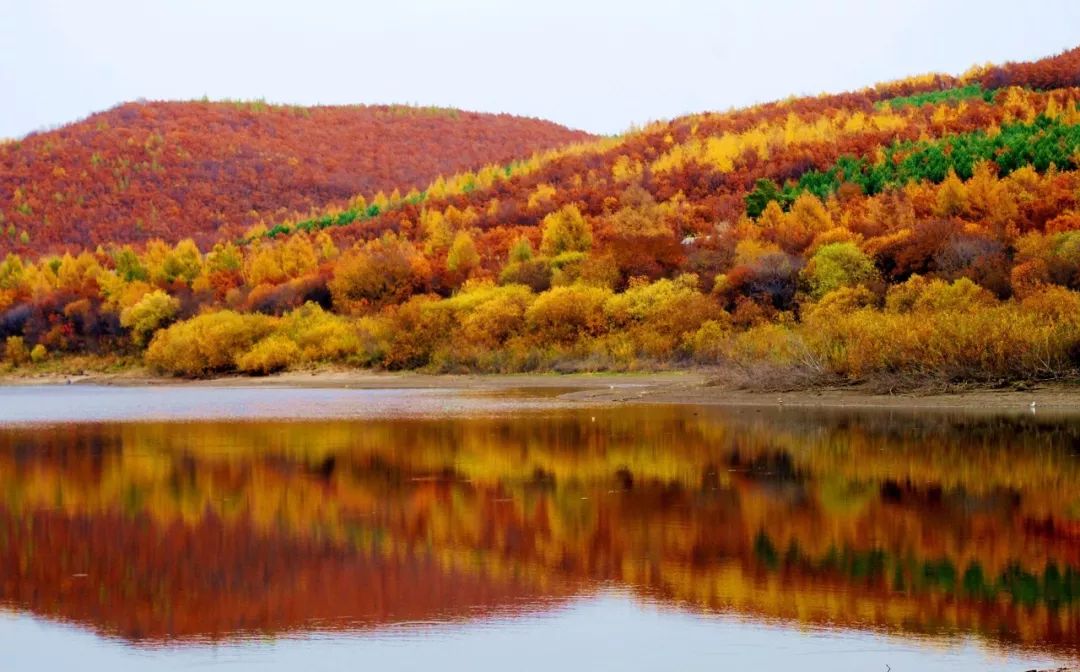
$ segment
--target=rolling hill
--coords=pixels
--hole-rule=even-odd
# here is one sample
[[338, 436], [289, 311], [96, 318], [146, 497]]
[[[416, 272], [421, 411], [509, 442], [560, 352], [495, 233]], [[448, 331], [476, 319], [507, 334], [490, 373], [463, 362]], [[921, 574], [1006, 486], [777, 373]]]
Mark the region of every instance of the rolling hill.
[[0, 251], [41, 252], [160, 238], [172, 243], [186, 236], [204, 242], [238, 234], [255, 223], [346, 201], [355, 194], [422, 187], [439, 175], [514, 160], [548, 148], [587, 139], [591, 136], [540, 120], [446, 109], [399, 106], [305, 107], [223, 102], [150, 102], [125, 104], [73, 124], [0, 145]]
[[9, 362], [46, 361], [52, 352], [145, 352], [145, 362], [166, 373], [201, 376], [233, 371], [260, 373], [333, 361], [371, 367], [485, 371], [630, 369], [655, 366], [718, 365], [757, 384], [793, 385], [874, 381], [883, 385], [982, 383], [1077, 376], [1080, 367], [1080, 48], [1038, 61], [976, 67], [960, 75], [926, 74], [847, 93], [788, 99], [724, 113], [692, 114], [608, 138], [556, 148], [506, 165], [489, 165], [433, 180], [421, 192], [343, 197], [322, 211], [267, 220], [240, 240], [151, 242], [135, 249], [115, 243], [84, 254], [0, 262], [0, 335], [21, 339], [9, 347]]

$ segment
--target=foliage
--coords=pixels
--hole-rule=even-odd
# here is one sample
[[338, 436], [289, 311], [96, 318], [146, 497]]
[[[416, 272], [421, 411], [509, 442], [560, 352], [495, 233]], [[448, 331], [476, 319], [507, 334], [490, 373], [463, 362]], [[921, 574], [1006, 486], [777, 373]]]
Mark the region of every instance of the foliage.
[[[607, 138], [485, 165], [488, 147], [517, 147], [513, 128], [532, 128], [525, 143], [560, 144], [569, 134], [541, 123], [377, 108], [317, 108], [307, 117], [270, 106], [127, 106], [93, 119], [123, 129], [132, 143], [114, 152], [111, 130], [78, 125], [0, 147], [0, 249], [25, 251], [0, 260], [0, 339], [21, 338], [23, 364], [37, 345], [56, 356], [146, 348], [145, 361], [165, 372], [194, 377], [241, 370], [256, 373], [328, 362], [441, 371], [631, 368], [697, 362], [792, 367], [821, 376], [993, 381], [1068, 376], [1076, 370], [1071, 314], [1052, 305], [1072, 306], [1080, 278], [1080, 49], [1039, 61], [978, 68], [960, 77], [925, 75], [845, 94], [793, 99], [717, 114], [690, 115]], [[352, 171], [374, 153], [430, 144], [432, 128], [446, 130], [446, 147], [458, 147], [471, 126], [506, 129], [470, 154], [467, 171], [437, 176], [420, 165], [446, 165], [439, 152], [411, 152], [371, 172], [385, 190], [358, 195]], [[348, 129], [354, 116], [388, 132], [378, 151], [312, 153], [340, 131], [322, 127], [332, 119]], [[183, 111], [182, 118], [217, 116], [221, 137], [153, 131]], [[290, 150], [290, 156], [245, 154], [252, 144]], [[398, 122], [419, 134], [409, 143], [389, 131]], [[310, 133], [311, 147], [295, 148], [299, 127]], [[19, 231], [29, 226], [34, 247], [21, 247]], [[236, 182], [256, 185], [239, 197]]]
[[872, 259], [851, 242], [827, 244], [818, 249], [811, 258], [803, 271], [803, 276], [809, 286], [811, 294], [814, 298], [819, 299], [839, 288], [868, 283], [874, 279], [877, 273]]
[[207, 313], [173, 325], [158, 332], [152, 339], [146, 352], [146, 363], [162, 371], [176, 375], [195, 377], [236, 370], [237, 360], [262, 339], [272, 332], [274, 325], [273, 318], [257, 314], [246, 315], [225, 310], [212, 313]]
[[334, 276], [329, 285], [336, 306], [343, 310], [353, 312], [376, 306], [400, 302], [422, 287], [430, 273], [427, 262], [408, 241], [404, 241], [390, 234], [381, 238], [356, 247], [344, 254], [335, 267]]
[[283, 334], [274, 334], [257, 342], [251, 349], [236, 358], [236, 368], [244, 373], [264, 375], [288, 368], [299, 360], [301, 354], [299, 346], [292, 340]]
[[138, 302], [122, 311], [120, 318], [120, 324], [131, 331], [132, 338], [136, 345], [143, 345], [155, 331], [173, 319], [179, 310], [179, 301], [172, 297], [162, 290], [156, 290], [146, 294]]
[[577, 207], [571, 204], [546, 216], [542, 223], [542, 239], [540, 249], [541, 253], [550, 257], [555, 257], [570, 252], [587, 252], [592, 244], [592, 230]]
[[[323, 106], [299, 109], [291, 106], [237, 105], [227, 102], [131, 102], [61, 128], [31, 135], [17, 143], [0, 144], [0, 211], [21, 234], [17, 239], [0, 236], [0, 253], [13, 250], [37, 255], [65, 247], [144, 242], [156, 237], [172, 244], [188, 236], [205, 246], [220, 237], [235, 239], [249, 228], [271, 219], [304, 219], [314, 207], [347, 206], [354, 195], [423, 188], [438, 177], [491, 164], [500, 165], [541, 150], [589, 139], [587, 134], [535, 119], [478, 113], [428, 114], [421, 108], [374, 106]], [[349, 222], [370, 216], [352, 209]]]

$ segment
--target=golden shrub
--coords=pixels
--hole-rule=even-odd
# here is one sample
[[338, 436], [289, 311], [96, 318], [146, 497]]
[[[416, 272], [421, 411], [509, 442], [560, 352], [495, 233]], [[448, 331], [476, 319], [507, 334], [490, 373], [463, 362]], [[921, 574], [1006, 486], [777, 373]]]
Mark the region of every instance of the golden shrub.
[[538, 296], [526, 312], [525, 316], [527, 325], [540, 341], [564, 344], [572, 343], [580, 337], [598, 335], [606, 331], [606, 320], [604, 312], [604, 304], [612, 295], [611, 291], [604, 288], [582, 285], [571, 285], [552, 289]]
[[16, 366], [23, 365], [30, 361], [30, 350], [26, 345], [22, 336], [9, 336], [5, 341], [5, 350], [4, 352], [5, 360]]
[[246, 373], [264, 375], [289, 368], [297, 363], [301, 357], [301, 351], [297, 344], [287, 336], [280, 334], [274, 334], [258, 342], [248, 351], [240, 355], [236, 361], [237, 368]]
[[242, 314], [227, 310], [204, 314], [175, 324], [155, 334], [145, 354], [145, 360], [152, 367], [171, 374], [197, 377], [217, 372], [235, 371], [237, 358], [251, 348], [255, 343], [271, 333], [276, 325], [276, 319], [260, 314]]

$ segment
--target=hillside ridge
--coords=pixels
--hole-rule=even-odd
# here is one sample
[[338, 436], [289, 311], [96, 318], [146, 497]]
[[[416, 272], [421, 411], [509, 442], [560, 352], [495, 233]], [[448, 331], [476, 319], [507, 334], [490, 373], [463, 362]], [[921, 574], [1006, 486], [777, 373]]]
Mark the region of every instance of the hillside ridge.
[[921, 75], [853, 92], [782, 100], [724, 113], [703, 113], [655, 123], [619, 136], [583, 141], [435, 178], [423, 187], [354, 195], [325, 209], [264, 220], [210, 243], [194, 239], [129, 246], [120, 241], [81, 253], [35, 259], [10, 256], [0, 264], [0, 337], [5, 337], [9, 367], [48, 362], [59, 353], [122, 354], [161, 372], [198, 378], [233, 372], [256, 374], [330, 364], [439, 372], [592, 371], [704, 366], [722, 370], [725, 383], [770, 388], [860, 385], [884, 391], [1072, 379], [1080, 375], [1080, 48], [1038, 61], [974, 67], [961, 75]]
[[314, 106], [270, 105], [257, 101], [142, 101], [122, 104], [74, 123], [0, 144], [0, 224], [15, 235], [0, 235], [0, 250], [37, 253], [109, 243], [142, 242], [157, 237], [174, 243], [187, 235], [205, 243], [240, 232], [261, 221], [273, 220], [348, 200], [352, 195], [422, 186], [438, 175], [524, 158], [539, 150], [593, 137], [540, 119], [430, 107], [394, 106]]

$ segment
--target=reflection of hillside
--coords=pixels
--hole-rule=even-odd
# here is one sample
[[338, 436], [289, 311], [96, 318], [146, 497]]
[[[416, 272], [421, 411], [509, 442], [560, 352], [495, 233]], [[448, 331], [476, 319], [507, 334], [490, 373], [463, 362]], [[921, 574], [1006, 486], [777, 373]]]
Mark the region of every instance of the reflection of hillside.
[[0, 550], [2, 599], [41, 614], [73, 619], [132, 638], [290, 631], [325, 619], [348, 627], [443, 617], [582, 590], [593, 580], [617, 581], [654, 598], [708, 610], [728, 609], [754, 616], [915, 632], [975, 631], [993, 639], [1076, 649], [1080, 644], [1080, 502], [1076, 428], [1030, 420], [920, 420], [921, 432], [885, 416], [832, 418], [828, 423], [795, 413], [721, 413], [659, 408], [511, 418], [351, 423], [151, 424], [74, 426], [56, 434], [20, 428], [0, 431]]
[[567, 589], [550, 584], [541, 589], [521, 577], [499, 576], [444, 567], [428, 554], [417, 552], [389, 557], [311, 540], [258, 534], [247, 524], [225, 524], [213, 515], [193, 525], [178, 523], [161, 527], [146, 518], [107, 514], [85, 518], [42, 512], [18, 519], [0, 510], [0, 532], [5, 540], [0, 581], [0, 601], [44, 615], [84, 624], [103, 632], [135, 640], [272, 634], [301, 629], [319, 630], [360, 629], [394, 623], [483, 617], [496, 611], [529, 609], [538, 600], [559, 599]]

